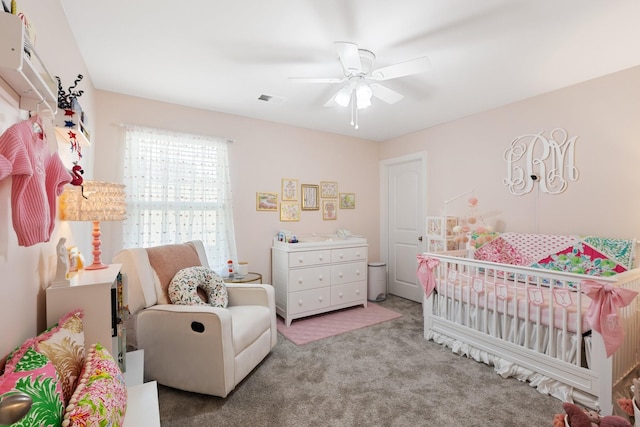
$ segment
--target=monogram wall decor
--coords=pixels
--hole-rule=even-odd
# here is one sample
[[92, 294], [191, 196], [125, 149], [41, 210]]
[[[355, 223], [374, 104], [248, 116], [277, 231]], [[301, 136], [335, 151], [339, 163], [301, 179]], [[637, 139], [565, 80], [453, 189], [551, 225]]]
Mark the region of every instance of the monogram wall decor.
[[557, 127], [551, 131], [549, 137], [545, 136], [543, 131], [537, 134], [530, 134], [519, 136], [512, 141], [509, 147], [504, 153], [504, 159], [507, 165], [507, 177], [502, 181], [513, 195], [523, 195], [531, 192], [537, 182], [541, 191], [550, 194], [559, 194], [565, 191], [569, 181], [576, 181], [579, 176], [579, 172], [575, 165], [575, 146], [578, 136], [569, 137], [567, 131]]

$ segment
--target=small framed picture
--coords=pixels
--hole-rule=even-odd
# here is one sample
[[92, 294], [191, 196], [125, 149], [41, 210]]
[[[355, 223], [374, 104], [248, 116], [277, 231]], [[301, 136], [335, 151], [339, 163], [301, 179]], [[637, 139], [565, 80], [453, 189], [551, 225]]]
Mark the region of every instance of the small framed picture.
[[355, 193], [340, 193], [339, 199], [339, 203], [340, 209], [355, 209]]
[[319, 199], [318, 195], [319, 187], [318, 185], [305, 184], [301, 184], [302, 210], [319, 210]]
[[323, 220], [337, 220], [337, 200], [335, 199], [322, 200], [322, 210]]
[[300, 207], [299, 203], [295, 202], [281, 202], [280, 207], [280, 221], [286, 222], [295, 221], [300, 221]]
[[282, 201], [298, 201], [298, 180], [296, 179], [282, 178]]
[[261, 211], [278, 211], [278, 193], [272, 192], [256, 192], [256, 210]]
[[338, 187], [337, 182], [322, 182], [320, 183], [321, 191], [321, 197], [324, 198], [337, 198], [338, 196]]

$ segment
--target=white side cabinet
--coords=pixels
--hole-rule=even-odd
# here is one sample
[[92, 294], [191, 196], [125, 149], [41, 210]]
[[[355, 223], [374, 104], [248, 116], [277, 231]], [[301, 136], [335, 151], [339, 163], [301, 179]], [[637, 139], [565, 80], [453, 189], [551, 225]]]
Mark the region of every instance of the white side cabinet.
[[47, 323], [49, 327], [58, 322], [60, 318], [73, 310], [80, 308], [84, 310], [83, 326], [85, 337], [85, 349], [98, 341], [115, 357], [117, 356], [120, 367], [123, 371], [128, 395], [127, 409], [123, 426], [128, 427], [140, 426], [153, 427], [160, 427], [157, 384], [155, 381], [143, 383], [144, 361], [144, 349], [126, 353], [125, 329], [122, 322], [126, 291], [120, 272], [121, 264], [110, 264], [107, 269], [95, 270], [83, 270], [73, 277], [69, 286], [46, 288], [46, 301]]
[[315, 236], [313, 241], [306, 242], [302, 237], [299, 243], [290, 243], [274, 242], [272, 249], [272, 284], [275, 290], [276, 304], [276, 311], [285, 321], [286, 326], [290, 326], [292, 320], [303, 317], [357, 305], [367, 306], [367, 263], [368, 247], [365, 238], [332, 238], [320, 239]]
[[82, 270], [70, 280], [70, 286], [55, 287], [51, 286], [46, 289], [46, 305], [47, 325], [51, 326], [57, 323], [61, 317], [76, 309], [84, 310], [83, 324], [85, 339], [85, 346], [87, 350], [95, 343], [100, 343], [117, 359], [122, 370], [126, 371], [126, 341], [124, 337], [125, 330], [121, 321], [123, 308], [127, 304], [122, 300], [126, 294], [120, 273], [121, 264], [110, 264], [108, 268], [97, 270]]
[[123, 427], [160, 427], [157, 381], [143, 382], [144, 358], [144, 351], [143, 349], [127, 353], [127, 361], [128, 369], [124, 374], [128, 397], [127, 406]]

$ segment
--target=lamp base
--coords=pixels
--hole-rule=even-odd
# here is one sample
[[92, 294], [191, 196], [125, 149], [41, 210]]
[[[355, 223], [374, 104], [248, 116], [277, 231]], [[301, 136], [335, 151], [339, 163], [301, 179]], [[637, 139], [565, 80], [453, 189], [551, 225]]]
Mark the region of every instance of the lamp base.
[[95, 263], [94, 261], [94, 263], [88, 266], [84, 267], [85, 270], [96, 270], [108, 268], [108, 265], [101, 263]]
[[100, 238], [101, 234], [100, 229], [100, 221], [93, 221], [93, 228], [92, 232], [93, 240], [92, 245], [93, 243], [93, 263], [90, 265], [85, 267], [85, 270], [95, 270], [104, 269], [108, 267], [108, 265], [102, 263], [100, 256], [101, 256], [101, 252], [100, 247], [101, 243]]

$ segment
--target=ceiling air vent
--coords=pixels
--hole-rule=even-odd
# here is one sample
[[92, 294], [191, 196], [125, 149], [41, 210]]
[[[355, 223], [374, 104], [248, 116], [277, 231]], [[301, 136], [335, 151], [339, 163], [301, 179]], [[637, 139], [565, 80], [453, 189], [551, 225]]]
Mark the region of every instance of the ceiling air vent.
[[278, 105], [283, 103], [287, 100], [283, 97], [269, 95], [263, 94], [258, 97], [258, 100], [263, 101], [274, 104], [278, 104]]

